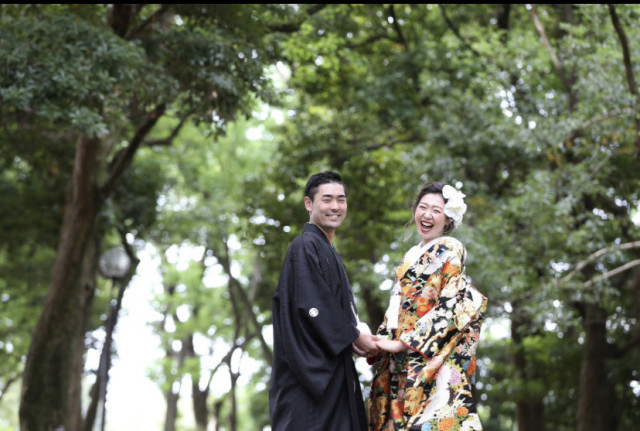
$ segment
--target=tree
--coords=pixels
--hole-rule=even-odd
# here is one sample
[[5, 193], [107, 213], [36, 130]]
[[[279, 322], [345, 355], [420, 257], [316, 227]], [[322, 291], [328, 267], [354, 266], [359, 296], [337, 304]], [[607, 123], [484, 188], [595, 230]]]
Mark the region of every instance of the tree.
[[[182, 385], [190, 385], [195, 419], [198, 429], [206, 429], [212, 419], [218, 425], [228, 423], [228, 429], [245, 429], [268, 425], [268, 415], [241, 416], [237, 399], [243, 395], [256, 406], [265, 398], [264, 390], [243, 394], [237, 384], [239, 378], [247, 378], [238, 368], [238, 359], [263, 362], [262, 369], [270, 366], [271, 350], [262, 332], [262, 322], [270, 309], [267, 292], [257, 292], [257, 282], [261, 277], [261, 262], [253, 250], [253, 242], [259, 240], [261, 220], [251, 221], [237, 216], [243, 211], [245, 198], [252, 198], [254, 192], [244, 189], [243, 179], [255, 173], [255, 166], [271, 157], [273, 144], [267, 140], [248, 140], [246, 134], [250, 127], [259, 128], [265, 125], [240, 120], [229, 126], [227, 135], [219, 140], [215, 149], [199, 143], [200, 134], [197, 129], [187, 127], [164, 161], [168, 177], [161, 219], [150, 238], [162, 257], [163, 294], [156, 298], [154, 306], [164, 318], [154, 325], [162, 340], [165, 356], [154, 368], [154, 378], [161, 386], [167, 401], [166, 430], [178, 427], [178, 403]], [[227, 389], [214, 385], [224, 373], [231, 387]]]
[[[511, 324], [511, 342], [502, 344], [512, 362], [508, 367], [481, 357], [487, 384], [478, 387], [487, 422], [497, 428], [514, 417], [518, 429], [607, 429], [634, 422], [637, 396], [629, 396], [633, 373], [625, 364], [634, 362], [638, 331], [629, 324], [616, 324], [617, 319], [633, 323], [636, 286], [623, 287], [634, 279], [633, 240], [639, 229], [630, 219], [638, 203], [638, 179], [634, 169], [638, 152], [632, 48], [638, 40], [624, 30], [637, 12], [636, 7], [489, 5], [329, 5], [302, 26], [283, 47], [291, 68], [294, 109], [284, 134], [275, 176], [286, 199], [282, 206], [295, 204], [295, 180], [323, 166], [339, 170], [365, 199], [355, 207], [369, 223], [353, 223], [354, 199], [350, 195], [350, 217], [344, 225], [348, 240], [338, 243], [357, 290], [364, 275], [397, 263], [401, 230], [382, 225], [398, 214], [409, 215], [398, 196], [407, 201], [420, 183], [432, 179], [461, 185], [469, 198], [470, 212], [458, 234], [469, 247], [469, 273], [490, 299], [489, 318], [507, 318]], [[573, 359], [571, 372], [554, 373], [561, 385], [549, 378], [549, 361], [539, 358], [542, 348], [556, 352], [554, 367]], [[382, 310], [386, 301], [375, 288], [366, 308]], [[579, 265], [589, 254], [608, 250], [587, 264]], [[506, 415], [489, 421], [488, 408]], [[613, 374], [605, 364], [611, 362], [625, 372]], [[558, 394], [579, 394], [577, 403]], [[580, 282], [566, 275], [576, 267]], [[270, 206], [269, 215], [275, 216], [280, 207]], [[606, 402], [611, 408], [591, 408]], [[364, 262], [356, 271], [352, 262]], [[574, 417], [565, 421], [567, 411]]]
[[[231, 9], [226, 6], [110, 5], [35, 5], [2, 7], [2, 69], [1, 99], [4, 143], [18, 147], [26, 130], [41, 142], [66, 148], [72, 155], [60, 234], [45, 303], [31, 341], [23, 375], [23, 389], [20, 410], [21, 430], [55, 429], [59, 425], [71, 430], [82, 428], [79, 387], [84, 334], [96, 286], [95, 275], [105, 227], [100, 222], [99, 216], [141, 147], [169, 145], [188, 118], [197, 121], [213, 118], [217, 126], [214, 132], [223, 133], [225, 123], [247, 110], [251, 103], [250, 94], [268, 99], [269, 94], [262, 67], [274, 57], [275, 51], [264, 36], [254, 5]], [[170, 133], [152, 141], [151, 133], [163, 116], [177, 117], [177, 123]], [[286, 12], [286, 7], [264, 8], [266, 14]]]

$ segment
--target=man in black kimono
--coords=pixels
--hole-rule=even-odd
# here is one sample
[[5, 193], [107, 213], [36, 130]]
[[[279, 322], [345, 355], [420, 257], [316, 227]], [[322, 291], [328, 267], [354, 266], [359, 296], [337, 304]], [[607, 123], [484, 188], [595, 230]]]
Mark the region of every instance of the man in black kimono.
[[344, 219], [347, 209], [346, 190], [340, 176], [334, 172], [324, 172], [311, 176], [306, 186], [304, 204], [311, 217], [301, 234], [293, 240], [285, 257], [273, 302], [274, 356], [269, 396], [272, 431], [359, 431], [367, 429], [365, 410], [358, 377], [352, 356], [354, 351], [361, 355], [376, 354], [375, 337], [366, 331], [360, 332], [353, 296], [343, 263], [331, 244], [335, 231]]

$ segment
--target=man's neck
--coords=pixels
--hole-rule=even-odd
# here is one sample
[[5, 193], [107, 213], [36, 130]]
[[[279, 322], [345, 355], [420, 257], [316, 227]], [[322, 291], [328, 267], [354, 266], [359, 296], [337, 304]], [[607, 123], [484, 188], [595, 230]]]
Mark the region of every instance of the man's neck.
[[322, 231], [325, 235], [331, 244], [335, 234], [335, 230], [330, 230], [328, 231], [324, 229], [316, 224], [310, 222], [310, 224], [312, 224]]

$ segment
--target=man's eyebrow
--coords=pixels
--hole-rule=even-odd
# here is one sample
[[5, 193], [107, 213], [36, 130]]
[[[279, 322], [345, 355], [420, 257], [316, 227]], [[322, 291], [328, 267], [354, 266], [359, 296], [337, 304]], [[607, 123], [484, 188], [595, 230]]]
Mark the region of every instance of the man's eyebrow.
[[342, 198], [346, 198], [346, 196], [345, 194], [335, 195], [329, 194], [325, 194], [321, 196], [324, 198], [327, 197], [331, 198], [335, 196], [335, 197]]

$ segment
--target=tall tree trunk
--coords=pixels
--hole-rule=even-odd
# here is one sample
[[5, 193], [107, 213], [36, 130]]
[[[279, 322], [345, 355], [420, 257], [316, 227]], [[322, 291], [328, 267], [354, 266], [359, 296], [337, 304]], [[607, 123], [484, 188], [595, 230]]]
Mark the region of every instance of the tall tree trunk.
[[69, 429], [78, 430], [84, 429], [84, 420], [82, 412], [82, 380], [84, 368], [85, 335], [88, 330], [96, 287], [96, 272], [102, 241], [102, 235], [96, 235], [95, 232], [91, 234], [92, 239], [87, 247], [85, 254], [82, 279], [83, 292], [82, 305], [82, 320], [80, 326], [81, 330], [78, 331], [70, 388], [68, 413], [69, 421], [74, 425]]
[[[517, 401], [517, 427], [518, 431], [531, 431], [544, 430], [545, 425], [544, 414], [544, 405], [541, 400], [535, 400], [529, 401], [521, 399]], [[539, 426], [543, 428], [536, 428]]]
[[[174, 378], [165, 394], [167, 408], [166, 409], [164, 425], [164, 431], [175, 431], [178, 412], [178, 401], [180, 396], [180, 392], [182, 373], [178, 371], [177, 378]], [[178, 355], [178, 364], [177, 369], [181, 370], [184, 363], [184, 354], [185, 350], [183, 345]], [[175, 356], [175, 354], [172, 350], [170, 344], [166, 348], [166, 354], [168, 357]]]
[[[61, 428], [67, 431], [77, 431], [78, 416], [69, 410], [69, 399], [73, 392], [79, 394], [73, 384], [73, 373], [83, 371], [75, 368], [77, 349], [83, 349], [83, 315], [89, 311], [83, 308], [91, 303], [84, 301], [84, 288], [90, 285], [84, 262], [92, 257], [87, 254], [87, 245], [96, 223], [98, 213], [103, 203], [116, 187], [145, 138], [163, 114], [166, 106], [161, 104], [155, 107], [138, 127], [128, 146], [119, 152], [110, 165], [108, 176], [103, 185], [98, 185], [98, 172], [105, 172], [107, 155], [105, 151], [106, 143], [100, 139], [83, 137], [79, 139], [74, 159], [74, 167], [67, 190], [65, 209], [56, 258], [53, 267], [47, 298], [30, 344], [25, 365], [19, 413], [21, 431], [47, 431]], [[71, 404], [76, 408], [79, 403], [75, 401]]]
[[199, 386], [199, 382], [194, 380], [192, 383], [192, 393], [194, 414], [196, 423], [197, 430], [203, 431], [207, 430], [208, 422], [208, 414], [207, 401], [209, 393], [209, 386], [202, 391]]
[[31, 342], [25, 365], [19, 414], [21, 431], [35, 431], [61, 429], [74, 430], [73, 418], [68, 415], [69, 399], [76, 354], [79, 348], [78, 343], [81, 338], [84, 306], [83, 292], [85, 284], [82, 278], [83, 261], [88, 240], [96, 219], [98, 194], [95, 176], [98, 152], [100, 144], [98, 140], [81, 138], [77, 146], [73, 171], [67, 191], [66, 203], [59, 245], [46, 300]]
[[[208, 384], [204, 390], [200, 390], [199, 384], [200, 376], [199, 371], [197, 374], [192, 372], [190, 374], [192, 385], [192, 398], [194, 415], [197, 429], [199, 430], [206, 431], [208, 423], [208, 415], [207, 400], [210, 386]], [[183, 344], [182, 348], [185, 358], [197, 358], [193, 341], [193, 333], [186, 335], [183, 340]], [[198, 309], [194, 307], [193, 316], [197, 317], [198, 313]]]
[[[375, 297], [373, 293], [375, 287], [369, 283], [363, 283], [361, 286], [361, 295], [364, 301], [364, 306], [367, 316], [366, 324], [367, 323], [374, 335], [384, 319], [384, 313], [387, 311], [381, 306], [379, 301]], [[362, 316], [360, 320], [364, 320]]]
[[165, 416], [164, 431], [176, 431], [176, 424], [178, 409], [179, 391], [174, 392], [173, 384], [167, 391], [165, 395], [167, 406], [167, 408]]
[[[535, 394], [521, 394], [516, 397], [516, 413], [517, 427], [518, 431], [545, 431], [545, 411], [542, 397]], [[516, 371], [516, 377], [522, 380], [527, 381], [539, 378], [537, 370], [531, 371], [527, 361], [526, 353], [523, 349], [523, 341], [522, 330], [531, 326], [530, 320], [518, 312], [517, 304], [514, 304], [514, 317], [512, 320], [512, 338], [515, 348], [514, 363]]]
[[221, 411], [223, 404], [223, 400], [218, 400], [214, 402], [213, 414], [214, 422], [215, 426], [214, 431], [220, 431], [221, 427]]
[[[634, 275], [630, 283], [630, 288], [633, 293], [634, 315], [636, 320], [635, 327], [635, 338], [638, 339], [640, 338], [640, 269], [637, 269], [634, 271]], [[638, 342], [635, 347], [636, 351], [636, 358], [638, 358], [638, 362], [637, 367], [640, 371], [640, 342]]]
[[612, 431], [617, 429], [617, 420], [615, 412], [615, 393], [614, 388], [607, 374], [607, 366], [606, 361], [609, 349], [606, 337], [606, 323], [607, 315], [605, 310], [596, 304], [587, 304], [584, 308], [584, 324], [585, 338], [580, 377], [580, 385], [578, 405], [578, 431]]
[[[167, 406], [165, 418], [164, 431], [176, 431], [176, 422], [178, 414], [178, 402], [180, 395], [181, 382], [183, 374], [185, 360], [190, 357], [193, 350], [193, 346], [191, 340], [191, 335], [189, 335], [181, 340], [181, 348], [178, 354], [177, 373], [171, 385], [165, 394]], [[170, 357], [177, 355], [172, 349], [171, 345], [166, 346], [166, 355]], [[174, 287], [164, 288], [172, 294], [175, 292]], [[174, 315], [174, 320], [178, 321], [177, 317]]]
[[230, 396], [231, 408], [230, 412], [228, 416], [228, 423], [229, 431], [237, 431], [237, 381], [240, 373], [231, 371], [231, 363], [229, 363], [231, 382]]
[[[196, 373], [190, 373], [192, 384], [192, 398], [193, 408], [196, 425], [197, 430], [206, 431], [208, 426], [209, 413], [207, 405], [207, 401], [210, 390], [210, 384], [207, 384], [205, 388], [201, 390], [200, 387], [200, 372]], [[183, 347], [188, 349], [188, 354], [191, 359], [197, 357], [193, 342], [193, 334], [189, 334], [185, 339], [188, 344]], [[198, 313], [198, 309], [194, 307], [193, 314], [195, 318]]]

